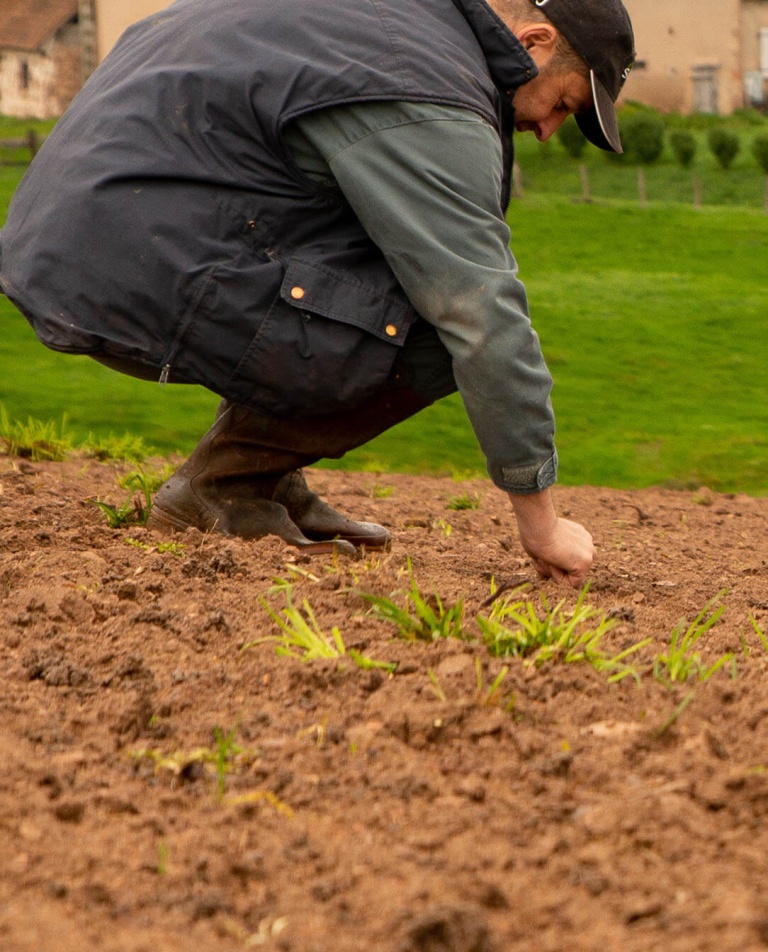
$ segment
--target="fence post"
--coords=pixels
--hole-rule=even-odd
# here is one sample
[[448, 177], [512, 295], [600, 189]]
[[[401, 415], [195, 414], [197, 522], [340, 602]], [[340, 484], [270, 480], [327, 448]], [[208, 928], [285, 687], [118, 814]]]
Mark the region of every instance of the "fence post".
[[522, 197], [523, 193], [522, 176], [520, 167], [516, 159], [513, 164], [512, 175], [512, 193], [514, 197], [518, 198]]
[[701, 209], [702, 197], [701, 181], [696, 172], [692, 172], [693, 196], [693, 203], [695, 209]]
[[582, 191], [582, 200], [586, 203], [591, 203], [591, 197], [588, 171], [585, 163], [581, 163], [579, 167]]
[[647, 194], [645, 172], [643, 168], [639, 166], [638, 171], [638, 183], [639, 201], [642, 208], [647, 207]]
[[34, 158], [39, 148], [39, 142], [37, 134], [34, 129], [29, 129], [27, 133], [27, 145], [31, 154], [31, 158]]

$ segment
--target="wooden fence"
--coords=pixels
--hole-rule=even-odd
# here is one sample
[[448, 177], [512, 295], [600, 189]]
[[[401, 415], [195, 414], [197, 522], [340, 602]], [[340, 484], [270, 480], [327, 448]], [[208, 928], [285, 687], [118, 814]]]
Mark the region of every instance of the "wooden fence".
[[[36, 154], [42, 144], [43, 138], [34, 129], [30, 129], [25, 136], [16, 138], [0, 139], [0, 164], [27, 164]], [[8, 153], [19, 152], [18, 158], [8, 158]]]

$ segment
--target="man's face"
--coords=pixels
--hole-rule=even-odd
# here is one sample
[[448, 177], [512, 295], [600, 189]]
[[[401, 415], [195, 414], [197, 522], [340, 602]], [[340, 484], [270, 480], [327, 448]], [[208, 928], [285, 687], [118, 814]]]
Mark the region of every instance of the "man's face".
[[559, 72], [546, 67], [537, 76], [517, 90], [513, 99], [516, 128], [518, 132], [533, 131], [539, 141], [545, 141], [551, 137], [569, 115], [580, 112], [592, 105], [592, 92], [589, 80], [575, 72]]

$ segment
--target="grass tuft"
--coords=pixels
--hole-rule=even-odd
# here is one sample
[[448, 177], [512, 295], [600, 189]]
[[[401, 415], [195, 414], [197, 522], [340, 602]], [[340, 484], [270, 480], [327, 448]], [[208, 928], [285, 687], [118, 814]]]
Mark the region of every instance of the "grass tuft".
[[67, 416], [63, 415], [61, 423], [50, 420], [46, 422], [29, 417], [26, 423], [11, 421], [4, 406], [0, 404], [0, 445], [7, 455], [39, 461], [61, 461], [67, 458], [73, 448], [72, 437], [67, 428]]
[[725, 612], [726, 605], [713, 608], [725, 593], [721, 592], [705, 606], [687, 627], [685, 619], [681, 620], [672, 633], [667, 651], [656, 656], [653, 667], [654, 677], [663, 682], [671, 684], [687, 682], [691, 677], [704, 682], [725, 665], [733, 661], [733, 652], [726, 653], [710, 666], [704, 664], [700, 653], [695, 649], [703, 636], [715, 625]]
[[392, 598], [358, 592], [372, 607], [371, 611], [373, 616], [397, 626], [397, 636], [406, 641], [423, 641], [430, 642], [440, 638], [456, 638], [460, 640], [469, 640], [470, 636], [465, 633], [463, 625], [464, 611], [464, 604], [462, 599], [452, 606], [446, 606], [436, 593], [426, 596], [421, 593], [413, 574], [411, 559], [407, 561], [410, 586], [405, 595], [405, 607], [401, 608]]
[[508, 598], [495, 602], [489, 615], [478, 614], [477, 621], [484, 642], [491, 656], [504, 658], [511, 657], [529, 658], [532, 664], [540, 665], [550, 661], [569, 663], [586, 661], [599, 671], [608, 673], [610, 683], [632, 676], [639, 683], [640, 676], [634, 667], [626, 662], [627, 658], [650, 643], [650, 638], [639, 642], [614, 655], [606, 654], [602, 647], [602, 640], [617, 622], [584, 603], [590, 585], [586, 585], [580, 593], [575, 607], [570, 611], [563, 610], [564, 599], [551, 609], [545, 596], [541, 597], [541, 610], [530, 601]]
[[261, 602], [269, 615], [281, 630], [282, 634], [263, 637], [244, 644], [242, 650], [246, 650], [266, 642], [277, 642], [276, 653], [305, 662], [320, 659], [332, 659], [347, 656], [359, 667], [366, 670], [375, 668], [394, 673], [397, 664], [370, 659], [354, 649], [347, 649], [338, 627], [334, 626], [329, 637], [321, 630], [309, 601], [305, 598], [300, 606], [294, 605], [291, 584], [279, 579], [270, 591], [283, 592], [286, 604], [280, 613], [275, 612], [262, 597]]

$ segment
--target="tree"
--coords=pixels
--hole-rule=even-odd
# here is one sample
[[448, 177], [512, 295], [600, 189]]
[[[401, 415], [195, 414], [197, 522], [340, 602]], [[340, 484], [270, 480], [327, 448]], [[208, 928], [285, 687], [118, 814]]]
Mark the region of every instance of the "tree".
[[664, 124], [660, 117], [651, 112], [642, 111], [632, 114], [625, 119], [621, 126], [621, 136], [627, 156], [645, 165], [654, 164], [662, 154], [664, 143]]
[[752, 153], [763, 172], [768, 176], [768, 133], [763, 133], [755, 137], [752, 144]]
[[557, 135], [561, 144], [572, 158], [577, 159], [581, 157], [587, 144], [587, 140], [581, 131], [576, 121], [573, 116], [569, 116], [557, 130]]
[[670, 146], [677, 161], [683, 168], [688, 168], [691, 166], [696, 153], [696, 141], [693, 135], [687, 130], [675, 130], [670, 133], [669, 138]]
[[708, 142], [710, 150], [723, 170], [727, 170], [740, 151], [741, 145], [739, 138], [736, 134], [726, 129], [720, 128], [716, 128], [711, 130], [708, 136]]

